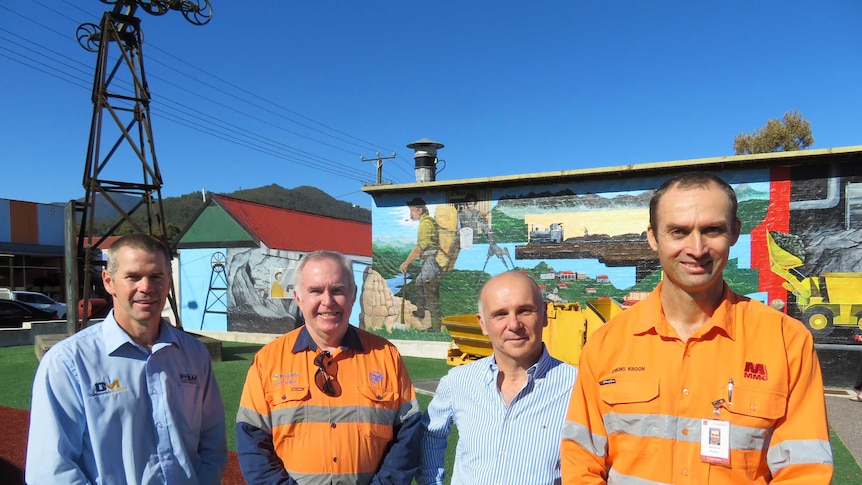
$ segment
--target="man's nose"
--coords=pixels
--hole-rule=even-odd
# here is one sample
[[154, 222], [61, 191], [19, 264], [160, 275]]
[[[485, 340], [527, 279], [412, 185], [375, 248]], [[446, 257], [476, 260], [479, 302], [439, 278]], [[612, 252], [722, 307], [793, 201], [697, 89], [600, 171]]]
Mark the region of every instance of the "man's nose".
[[690, 247], [693, 255], [699, 256], [703, 255], [706, 251], [706, 239], [703, 234], [699, 231], [693, 231], [690, 235]]
[[138, 287], [138, 291], [146, 293], [153, 291], [156, 287], [156, 282], [151, 278], [146, 277], [142, 277], [139, 281]]

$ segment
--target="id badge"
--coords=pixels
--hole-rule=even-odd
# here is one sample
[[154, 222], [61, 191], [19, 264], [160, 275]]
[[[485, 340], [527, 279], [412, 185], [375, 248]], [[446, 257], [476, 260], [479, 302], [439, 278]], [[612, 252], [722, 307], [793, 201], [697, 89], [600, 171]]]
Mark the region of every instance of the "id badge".
[[701, 462], [725, 465], [729, 466], [730, 462], [729, 446], [730, 442], [730, 425], [729, 421], [710, 419], [703, 419], [701, 427]]

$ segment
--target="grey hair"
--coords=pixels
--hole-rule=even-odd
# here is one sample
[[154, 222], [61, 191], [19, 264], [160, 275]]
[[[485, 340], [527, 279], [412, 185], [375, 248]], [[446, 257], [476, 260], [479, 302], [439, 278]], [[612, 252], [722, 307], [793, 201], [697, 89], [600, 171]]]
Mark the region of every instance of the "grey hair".
[[307, 254], [302, 257], [296, 269], [294, 279], [294, 286], [296, 291], [300, 291], [301, 285], [301, 276], [304, 268], [309, 262], [323, 260], [328, 260], [336, 262], [342, 269], [343, 274], [347, 275], [351, 292], [357, 288], [353, 277], [352, 261], [348, 257], [341, 253], [336, 251], [323, 250], [319, 250]]

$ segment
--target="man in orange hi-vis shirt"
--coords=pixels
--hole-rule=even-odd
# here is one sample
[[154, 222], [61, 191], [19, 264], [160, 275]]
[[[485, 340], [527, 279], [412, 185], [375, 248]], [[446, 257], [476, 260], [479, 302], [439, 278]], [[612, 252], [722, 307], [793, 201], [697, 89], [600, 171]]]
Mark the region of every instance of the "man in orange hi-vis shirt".
[[357, 293], [350, 260], [338, 252], [317, 251], [303, 256], [296, 270], [295, 297], [305, 319], [305, 326], [290, 332], [263, 347], [257, 354], [247, 376], [237, 416], [237, 454], [243, 474], [249, 484], [283, 484], [399, 485], [410, 483], [418, 467], [421, 432], [421, 416], [412, 383], [398, 350], [386, 339], [349, 325], [349, 318]]
[[707, 173], [686, 173], [668, 180], [657, 190], [650, 203], [649, 244], [657, 252], [665, 277], [648, 298], [638, 303], [592, 334], [584, 349], [563, 432], [560, 465], [564, 484], [788, 484], [811, 485], [831, 483], [833, 472], [821, 372], [810, 332], [799, 322], [754, 300], [733, 293], [723, 280], [723, 271], [740, 232], [736, 195], [726, 181]]

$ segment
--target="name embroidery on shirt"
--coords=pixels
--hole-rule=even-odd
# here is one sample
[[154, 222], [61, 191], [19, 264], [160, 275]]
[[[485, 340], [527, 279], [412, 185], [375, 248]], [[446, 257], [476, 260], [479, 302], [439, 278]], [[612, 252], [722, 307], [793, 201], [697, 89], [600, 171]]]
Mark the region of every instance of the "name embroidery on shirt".
[[754, 363], [746, 361], [745, 364], [743, 377], [750, 379], [766, 381], [768, 380], [768, 373], [765, 364], [759, 363]]
[[621, 366], [613, 369], [610, 373], [625, 372], [641, 372], [645, 371], [645, 366]]
[[[272, 383], [274, 386], [289, 385], [298, 384], [298, 379], [301, 373], [295, 372], [290, 373], [272, 374]], [[299, 389], [303, 389], [301, 388], [294, 388], [294, 390]]]
[[93, 387], [93, 391], [90, 395], [93, 397], [103, 395], [114, 394], [122, 392], [128, 391], [128, 387], [123, 387], [118, 379], [113, 380], [112, 382], [108, 382], [107, 378], [104, 382], [99, 382], [95, 383]]

